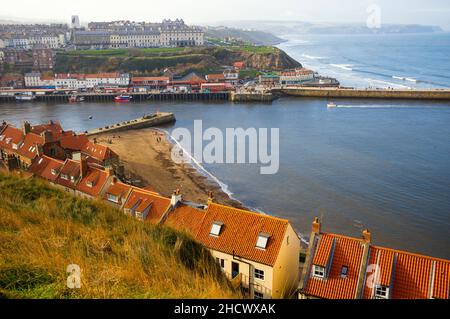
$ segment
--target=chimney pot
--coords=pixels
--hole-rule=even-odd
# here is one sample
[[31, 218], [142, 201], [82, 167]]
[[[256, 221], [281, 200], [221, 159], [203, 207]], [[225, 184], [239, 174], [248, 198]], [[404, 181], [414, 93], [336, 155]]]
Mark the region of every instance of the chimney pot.
[[182, 199], [182, 196], [179, 189], [178, 189], [174, 191], [171, 198], [171, 206], [173, 207], [179, 203]]
[[316, 234], [320, 234], [321, 230], [321, 222], [319, 218], [317, 217], [316, 217], [313, 222], [312, 225], [312, 232]]
[[362, 234], [363, 238], [363, 241], [366, 243], [371, 243], [371, 234], [369, 230], [368, 229], [364, 229], [366, 230], [363, 230]]

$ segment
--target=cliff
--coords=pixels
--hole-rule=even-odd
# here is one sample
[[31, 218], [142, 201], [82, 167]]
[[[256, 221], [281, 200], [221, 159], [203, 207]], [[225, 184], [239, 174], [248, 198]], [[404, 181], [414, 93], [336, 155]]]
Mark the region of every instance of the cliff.
[[[164, 227], [158, 227], [142, 222], [136, 221], [102, 202], [77, 198], [50, 186], [44, 182], [33, 178], [24, 179], [0, 172], [0, 298], [142, 298], [239, 298], [239, 294], [234, 292], [211, 256], [209, 252], [186, 235]], [[71, 289], [67, 287], [67, 267], [72, 264], [80, 265], [81, 271], [81, 289]]]
[[224, 65], [230, 65], [237, 61], [244, 61], [248, 68], [263, 70], [278, 70], [298, 67], [302, 65], [290, 57], [280, 49], [268, 46], [233, 46], [231, 47], [174, 48], [99, 50], [59, 51], [56, 55], [56, 62], [55, 73], [90, 73], [119, 71], [137, 74], [160, 75], [169, 70], [174, 74], [183, 75], [193, 71], [204, 74], [222, 71]]

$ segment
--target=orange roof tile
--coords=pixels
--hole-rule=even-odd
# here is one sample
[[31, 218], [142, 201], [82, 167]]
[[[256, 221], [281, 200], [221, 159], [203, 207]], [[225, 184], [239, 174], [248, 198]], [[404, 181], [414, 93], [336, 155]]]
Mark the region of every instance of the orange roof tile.
[[33, 133], [27, 133], [25, 137], [23, 142], [19, 149], [17, 151], [20, 155], [26, 158], [30, 159], [34, 159], [38, 154], [38, 145], [43, 145], [44, 143], [44, 139], [39, 135], [37, 135]]
[[[80, 168], [80, 162], [75, 161], [68, 159], [67, 159], [62, 167], [61, 168], [59, 177], [54, 181], [58, 184], [67, 187], [75, 189], [77, 180], [79, 179], [81, 169]], [[68, 179], [64, 179], [61, 175], [67, 175]], [[71, 182], [71, 176], [73, 176], [75, 180]]]
[[89, 141], [89, 140], [86, 135], [66, 135], [60, 139], [60, 143], [63, 148], [77, 151], [81, 151], [81, 150], [85, 144], [86, 145]]
[[142, 189], [137, 188], [133, 188], [133, 189], [125, 204], [124, 209], [134, 209], [138, 212], [142, 212], [150, 206], [151, 206], [147, 219], [151, 222], [156, 224], [167, 210], [170, 205], [170, 199], [162, 197], [152, 192], [146, 191]]
[[108, 147], [103, 145], [88, 141], [85, 145], [82, 146], [81, 151], [86, 154], [96, 159], [103, 161], [112, 157], [118, 156]]
[[432, 296], [431, 297], [439, 299], [448, 299], [450, 298], [449, 294], [450, 290], [450, 263], [438, 260], [439, 261], [435, 261], [435, 266], [433, 286]]
[[13, 150], [12, 144], [18, 145], [23, 141], [24, 137], [23, 131], [11, 125], [7, 125], [2, 132], [0, 136], [0, 148]]
[[[63, 166], [64, 162], [52, 158], [44, 155], [35, 160], [29, 168], [29, 171], [35, 175], [53, 182], [57, 177], [60, 168]], [[54, 169], [56, 170], [56, 174], [53, 174], [52, 171]]]
[[[203, 220], [202, 224], [196, 237], [201, 243], [211, 249], [223, 252], [232, 255], [233, 251], [237, 256], [264, 264], [273, 266], [276, 261], [289, 221], [269, 216], [212, 203], [208, 207], [207, 212]], [[256, 247], [257, 239], [262, 232], [270, 236], [266, 249], [260, 249]], [[211, 228], [214, 222], [219, 222], [223, 223], [222, 229], [219, 236], [210, 236]]]
[[320, 242], [317, 246], [317, 250], [314, 257], [313, 264], [324, 267], [326, 267], [330, 258], [331, 253], [334, 245], [335, 239], [331, 236], [323, 236], [320, 238]]
[[180, 231], [185, 231], [189, 233], [195, 237], [199, 231], [207, 211], [187, 205], [181, 204], [176, 207], [168, 216], [164, 223], [164, 224], [173, 228]]
[[86, 176], [77, 184], [76, 188], [77, 190], [92, 196], [95, 197], [99, 195], [108, 178], [108, 173], [100, 169], [89, 166], [87, 170]]
[[132, 186], [119, 182], [112, 182], [107, 188], [105, 193], [104, 195], [104, 199], [108, 199], [107, 195], [109, 194], [117, 197], [118, 201], [118, 205], [124, 203], [121, 201], [126, 200], [125, 196], [127, 196], [128, 192], [132, 190]]
[[[361, 240], [329, 234], [321, 234], [321, 239], [315, 244], [320, 246], [322, 242], [327, 246], [331, 239], [335, 241], [335, 245], [330, 267], [328, 271], [328, 276], [324, 279], [316, 278], [312, 276], [312, 266], [311, 268], [305, 288], [306, 293], [313, 296], [329, 299], [351, 299], [355, 297], [356, 293], [358, 278], [362, 260], [363, 250], [363, 246]], [[347, 276], [345, 278], [341, 276], [343, 266], [348, 268]], [[316, 248], [316, 252], [321, 250]]]
[[[389, 297], [393, 299], [425, 299], [430, 297], [448, 299], [450, 283], [450, 261], [415, 254], [397, 250], [369, 245], [368, 258], [366, 265], [362, 298], [369, 299], [374, 296], [374, 286], [379, 285], [389, 288]], [[321, 234], [317, 236], [321, 239], [316, 241], [312, 250], [311, 263], [303, 291], [307, 295], [323, 298], [351, 299], [357, 296], [357, 285], [359, 270], [362, 264], [362, 259], [364, 248], [364, 243], [362, 239], [352, 238], [334, 234]], [[336, 244], [333, 253], [328, 277], [321, 279], [312, 276], [312, 265], [316, 262], [323, 264], [324, 259], [330, 239], [324, 240], [325, 237], [333, 238]], [[348, 267], [348, 274], [346, 278], [341, 277], [342, 266]], [[325, 247], [317, 247], [321, 245]]]
[[220, 73], [222, 74], [210, 74], [206, 75], [208, 81], [211, 80], [224, 80], [225, 78], [224, 74]]

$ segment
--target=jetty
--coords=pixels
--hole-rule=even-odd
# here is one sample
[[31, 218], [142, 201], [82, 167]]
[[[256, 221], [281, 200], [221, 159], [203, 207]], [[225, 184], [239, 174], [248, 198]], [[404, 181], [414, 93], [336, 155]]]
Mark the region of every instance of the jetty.
[[230, 95], [230, 101], [235, 102], [257, 102], [270, 103], [275, 99], [278, 97], [270, 92], [257, 93], [253, 92], [231, 92]]
[[94, 136], [103, 134], [112, 133], [123, 131], [146, 128], [164, 125], [175, 123], [176, 119], [173, 113], [163, 112], [159, 112], [149, 115], [145, 115], [141, 118], [121, 122], [109, 125], [89, 131], [84, 133], [88, 136]]
[[272, 93], [284, 96], [309, 97], [322, 98], [348, 98], [371, 99], [399, 99], [422, 100], [450, 100], [450, 89], [368, 89], [361, 89], [340, 87], [338, 88], [318, 88], [296, 87], [285, 87], [283, 88], [279, 88], [272, 90]]

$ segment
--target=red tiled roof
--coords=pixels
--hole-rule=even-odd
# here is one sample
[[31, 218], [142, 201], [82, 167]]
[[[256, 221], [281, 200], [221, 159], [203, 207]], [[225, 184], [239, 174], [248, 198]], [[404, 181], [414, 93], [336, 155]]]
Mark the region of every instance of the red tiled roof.
[[43, 133], [44, 131], [48, 131], [52, 132], [52, 136], [57, 139], [59, 140], [60, 138], [64, 136], [70, 135], [73, 133], [70, 131], [65, 132], [62, 128], [61, 124], [60, 123], [51, 121], [50, 123], [37, 125], [31, 127], [31, 132], [39, 135]]
[[127, 209], [131, 209], [135, 207], [137, 212], [141, 212], [147, 208], [151, 205], [151, 207], [147, 219], [148, 220], [153, 223], [157, 223], [170, 206], [170, 199], [162, 197], [152, 192], [146, 191], [138, 188], [134, 188], [131, 193], [126, 202], [124, 208]]
[[209, 74], [206, 76], [208, 81], [211, 80], [224, 80], [225, 78], [224, 74]]
[[7, 125], [5, 129], [2, 132], [0, 136], [0, 148], [8, 149], [12, 150], [12, 144], [14, 144], [18, 145], [22, 142], [24, 138], [23, 131], [15, 127], [8, 125]]
[[138, 82], [166, 82], [170, 81], [170, 78], [168, 77], [133, 77], [132, 80], [133, 83]]
[[124, 198], [132, 188], [132, 186], [119, 182], [112, 182], [107, 188], [103, 199], [107, 199], [107, 194], [110, 194], [114, 196], [118, 197], [119, 203], [117, 204], [122, 204], [122, 200], [124, 200], [127, 198]]
[[172, 212], [170, 212], [164, 224], [177, 230], [181, 231], [185, 231], [189, 233], [193, 236], [196, 236], [199, 231], [207, 211], [201, 209], [182, 204], [176, 207]]
[[[312, 277], [312, 264], [309, 271], [308, 279], [304, 290], [307, 294], [318, 297], [329, 299], [351, 299], [355, 297], [356, 293], [358, 278], [362, 260], [363, 250], [363, 246], [361, 240], [329, 234], [322, 234], [316, 245], [318, 245], [315, 251], [319, 252], [323, 251], [327, 251], [330, 242], [335, 241], [332, 257], [331, 266], [328, 270], [328, 276], [324, 279]], [[348, 270], [346, 278], [341, 277], [342, 267], [347, 267]]]
[[81, 150], [85, 144], [86, 145], [89, 141], [89, 140], [86, 135], [69, 135], [62, 137], [60, 140], [61, 147], [65, 148], [63, 149], [68, 149], [77, 151], [81, 151]]
[[[68, 159], [67, 159], [62, 167], [60, 171], [60, 175], [58, 177], [55, 182], [60, 185], [71, 188], [75, 189], [76, 185], [76, 183], [80, 175], [81, 170], [80, 167], [80, 162], [75, 161]], [[62, 174], [68, 175], [68, 179], [66, 180], [62, 178]], [[75, 182], [71, 182], [71, 176], [75, 177]]]
[[76, 188], [77, 190], [92, 196], [95, 197], [99, 195], [108, 178], [108, 173], [103, 170], [96, 168], [92, 167], [88, 167], [86, 175], [77, 185]]
[[[35, 175], [50, 181], [55, 181], [58, 175], [59, 171], [64, 164], [64, 162], [48, 157], [44, 155], [33, 162], [29, 169]], [[52, 170], [56, 170], [57, 173], [55, 174], [52, 173]]]
[[333, 237], [327, 236], [322, 236], [324, 237], [320, 238], [320, 242], [317, 248], [317, 250], [314, 257], [313, 264], [324, 267], [326, 267], [328, 263], [332, 250], [335, 241]]
[[88, 141], [85, 145], [82, 146], [81, 151], [86, 154], [96, 159], [103, 161], [107, 159], [112, 157], [117, 156], [109, 147], [103, 145]]
[[33, 133], [27, 133], [25, 137], [23, 142], [21, 146], [17, 151], [20, 155], [26, 158], [30, 159], [34, 159], [38, 154], [38, 145], [43, 145], [44, 143], [44, 139], [39, 135], [37, 135]]
[[[208, 207], [207, 212], [203, 220], [202, 224], [196, 237], [200, 242], [211, 249], [223, 252], [232, 255], [233, 251], [237, 256], [264, 264], [273, 266], [276, 261], [289, 221], [261, 214], [260, 214], [212, 203]], [[260, 249], [256, 247], [257, 239], [262, 232], [270, 236], [266, 249]], [[210, 236], [211, 228], [214, 222], [219, 222], [223, 223], [222, 229], [219, 236]]]
[[[389, 297], [393, 299], [426, 299], [431, 297], [445, 299], [449, 299], [450, 275], [450, 261], [410, 253], [396, 250], [369, 245], [368, 258], [366, 266], [362, 298], [368, 299], [374, 296], [374, 286], [379, 285], [389, 288]], [[318, 238], [312, 251], [311, 263], [303, 292], [307, 295], [323, 298], [351, 299], [357, 296], [357, 283], [360, 269], [363, 261], [364, 240], [332, 234], [318, 234]], [[330, 238], [335, 241], [334, 251], [331, 256], [330, 268], [325, 270], [330, 274], [324, 279], [312, 277], [312, 268], [314, 264], [322, 266], [328, 249]], [[342, 266], [348, 267], [348, 274], [346, 278], [341, 277]]]

